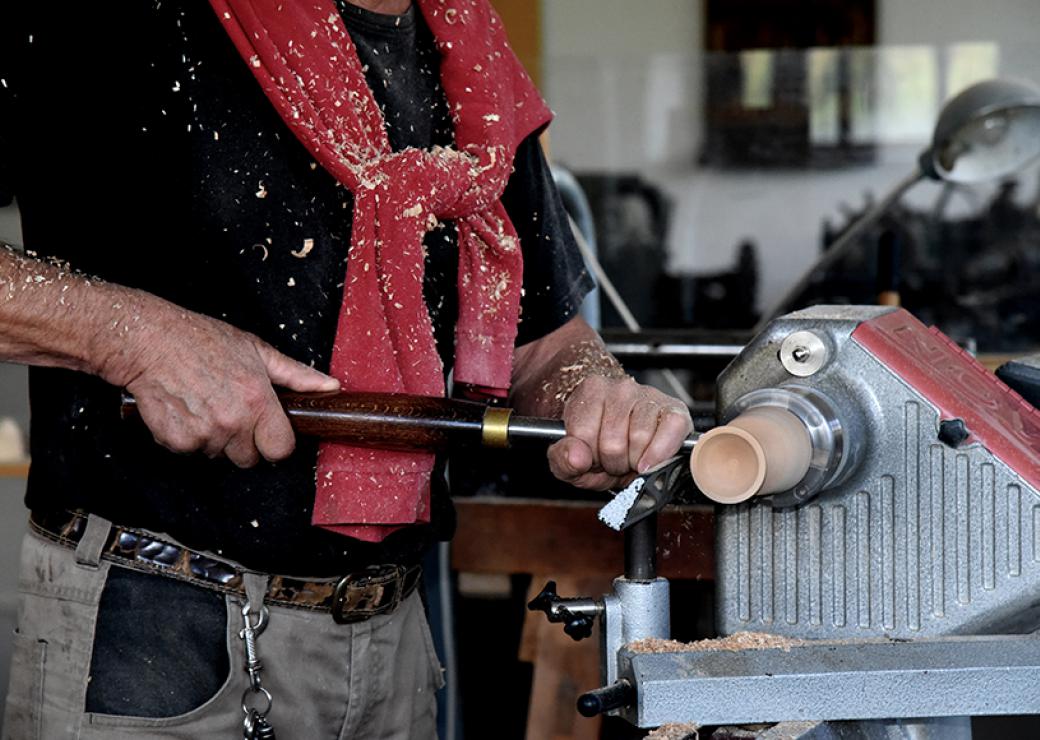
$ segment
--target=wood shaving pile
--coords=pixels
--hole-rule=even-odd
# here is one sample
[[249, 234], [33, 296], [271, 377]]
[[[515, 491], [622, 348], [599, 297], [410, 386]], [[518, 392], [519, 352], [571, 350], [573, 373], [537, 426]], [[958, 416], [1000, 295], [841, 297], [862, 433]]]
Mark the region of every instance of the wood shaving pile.
[[648, 638], [631, 643], [626, 646], [630, 651], [638, 653], [653, 653], [702, 651], [719, 650], [734, 651], [746, 649], [758, 649], [779, 648], [786, 651], [795, 646], [802, 645], [804, 641], [766, 633], [750, 632], [738, 632], [726, 637], [702, 640], [690, 643], [654, 638]]
[[673, 723], [669, 723], [661, 726], [646, 736], [645, 740], [687, 740], [691, 739], [696, 740], [699, 736], [697, 725], [690, 723], [677, 724]]

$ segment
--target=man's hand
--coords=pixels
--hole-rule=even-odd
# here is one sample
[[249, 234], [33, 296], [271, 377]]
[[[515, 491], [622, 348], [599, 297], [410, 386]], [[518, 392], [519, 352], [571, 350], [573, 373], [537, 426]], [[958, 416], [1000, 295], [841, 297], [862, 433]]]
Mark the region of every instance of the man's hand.
[[[225, 455], [240, 467], [287, 457], [295, 447], [294, 435], [271, 384], [302, 392], [336, 390], [338, 381], [282, 355], [256, 337], [217, 320], [182, 309], [152, 295], [116, 285], [86, 279], [62, 267], [0, 249], [0, 288], [7, 287], [0, 301], [0, 359], [92, 372], [134, 394], [141, 416], [161, 445], [178, 452], [202, 451], [211, 456]], [[550, 334], [516, 350], [513, 404], [523, 414], [564, 417], [569, 435], [549, 449], [550, 465], [557, 476], [580, 487], [603, 488], [615, 485], [673, 455], [692, 427], [687, 410], [677, 400], [626, 379], [593, 330], [578, 317]]]
[[568, 436], [548, 448], [550, 469], [556, 477], [578, 487], [596, 489], [616, 487], [674, 455], [693, 428], [688, 409], [680, 401], [650, 387], [638, 384], [624, 373], [616, 361], [606, 350], [598, 336], [584, 320], [575, 318], [549, 335], [517, 349], [514, 360], [513, 405], [521, 413], [538, 416], [562, 416]]
[[556, 477], [577, 487], [602, 490], [626, 484], [638, 473], [643, 473], [674, 455], [693, 428], [688, 409], [681, 402], [651, 387], [638, 384], [630, 378], [622, 379], [591, 375], [584, 379], [567, 400], [563, 413], [567, 436], [549, 448], [548, 457], [551, 470]]
[[255, 336], [217, 320], [185, 310], [152, 294], [78, 275], [67, 266], [0, 248], [0, 359], [94, 373], [114, 385], [125, 387], [135, 396], [139, 412], [159, 444], [178, 452], [202, 451], [211, 456], [225, 455], [239, 466], [252, 466], [262, 457], [272, 461], [286, 458], [296, 446], [293, 432], [271, 384], [302, 392], [337, 390], [338, 381], [281, 354]]
[[180, 453], [200, 451], [213, 458], [223, 454], [240, 467], [251, 467], [261, 459], [276, 461], [289, 457], [295, 446], [295, 435], [271, 384], [280, 385], [299, 392], [337, 390], [338, 381], [282, 354], [253, 335], [206, 316], [171, 308], [160, 311], [101, 374], [124, 386], [134, 395], [142, 418], [160, 445]]

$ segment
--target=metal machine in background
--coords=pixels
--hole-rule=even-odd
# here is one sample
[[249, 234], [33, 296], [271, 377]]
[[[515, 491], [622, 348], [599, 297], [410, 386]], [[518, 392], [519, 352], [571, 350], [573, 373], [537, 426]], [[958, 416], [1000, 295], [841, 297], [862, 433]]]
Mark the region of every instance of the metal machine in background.
[[[677, 722], [722, 725], [808, 720], [860, 720], [1040, 713], [1040, 639], [1033, 633], [1040, 628], [1040, 413], [944, 336], [898, 308], [821, 306], [779, 317], [751, 341], [718, 379], [718, 418], [723, 424], [752, 409], [781, 408], [800, 418], [812, 443], [812, 460], [803, 477], [789, 489], [717, 509], [717, 627], [721, 633], [764, 632], [788, 640], [766, 649], [689, 649], [666, 641], [632, 646], [634, 640], [669, 637], [667, 582], [654, 578], [646, 530], [626, 535], [626, 575], [603, 600], [562, 600], [548, 592], [540, 605], [564, 623], [596, 614], [602, 616], [604, 686], [584, 696], [579, 705], [584, 712], [613, 712], [642, 728]], [[955, 737], [953, 726], [925, 723], [896, 737]], [[651, 567], [639, 574], [638, 559]]]

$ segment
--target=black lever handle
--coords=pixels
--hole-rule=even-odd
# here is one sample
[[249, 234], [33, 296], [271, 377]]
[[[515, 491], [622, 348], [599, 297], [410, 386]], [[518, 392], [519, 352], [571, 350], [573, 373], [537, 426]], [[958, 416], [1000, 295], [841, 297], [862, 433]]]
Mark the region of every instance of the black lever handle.
[[577, 701], [577, 708], [580, 714], [586, 717], [594, 717], [609, 711], [632, 705], [636, 699], [635, 690], [632, 684], [626, 679], [620, 679], [612, 685], [595, 689], [581, 695]]
[[590, 637], [593, 629], [593, 618], [583, 615], [576, 615], [565, 621], [564, 628], [564, 632], [576, 641]]
[[556, 585], [555, 581], [549, 580], [540, 592], [527, 605], [528, 610], [533, 611], [543, 611], [552, 622], [552, 616], [551, 612], [554, 604], [560, 600], [556, 590]]
[[595, 617], [603, 612], [603, 603], [587, 598], [562, 598], [558, 596], [555, 581], [548, 581], [536, 597], [529, 602], [528, 609], [532, 611], [543, 611], [551, 623], [563, 623], [565, 633], [577, 641], [591, 636]]

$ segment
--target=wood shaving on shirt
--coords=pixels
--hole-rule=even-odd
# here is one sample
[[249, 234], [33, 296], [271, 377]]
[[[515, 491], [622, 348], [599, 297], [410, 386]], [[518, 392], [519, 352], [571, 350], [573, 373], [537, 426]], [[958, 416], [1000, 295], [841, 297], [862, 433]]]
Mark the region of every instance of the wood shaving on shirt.
[[310, 238], [303, 239], [303, 245], [300, 251], [293, 250], [289, 253], [296, 258], [304, 258], [314, 249], [314, 239]]

